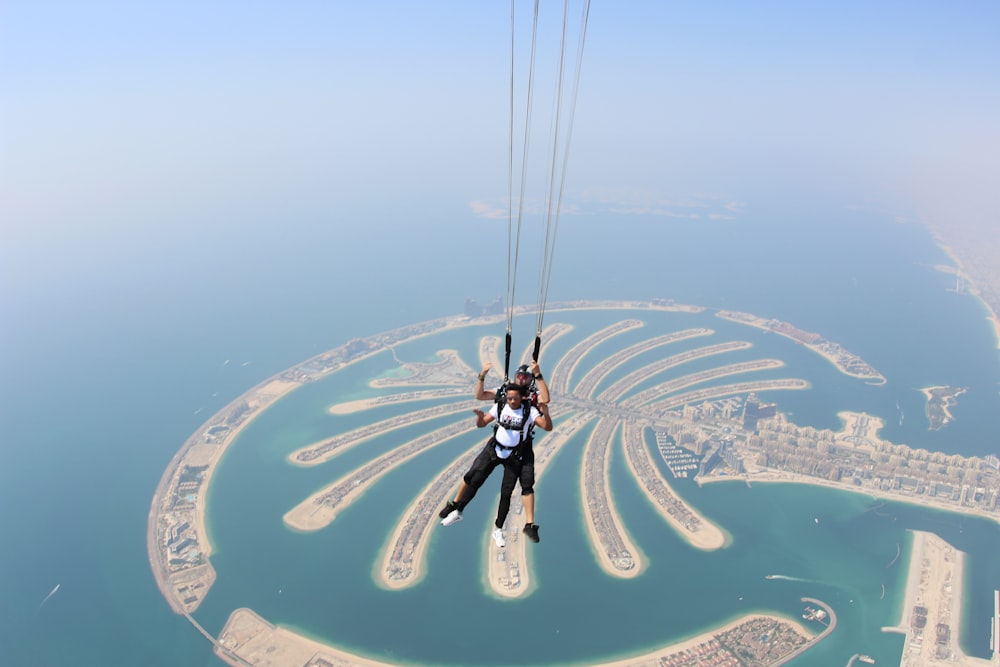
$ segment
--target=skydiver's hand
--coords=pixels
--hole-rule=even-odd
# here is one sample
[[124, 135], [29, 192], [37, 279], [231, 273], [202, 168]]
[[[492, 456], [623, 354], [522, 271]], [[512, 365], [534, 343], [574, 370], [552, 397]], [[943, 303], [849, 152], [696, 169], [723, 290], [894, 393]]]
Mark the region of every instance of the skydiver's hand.
[[539, 364], [535, 359], [530, 362], [530, 368], [534, 376], [541, 375]]
[[484, 366], [481, 372], [483, 376], [487, 375], [490, 370], [492, 366], [492, 362], [487, 362]]
[[487, 425], [492, 419], [492, 415], [485, 412], [479, 409], [474, 409], [473, 411], [476, 415], [476, 424], [477, 428], [481, 428]]

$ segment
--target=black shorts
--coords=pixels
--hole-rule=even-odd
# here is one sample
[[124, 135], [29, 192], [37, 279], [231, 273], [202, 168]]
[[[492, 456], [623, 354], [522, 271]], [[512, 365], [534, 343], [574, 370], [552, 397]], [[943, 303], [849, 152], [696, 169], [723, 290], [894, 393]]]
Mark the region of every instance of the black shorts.
[[490, 438], [483, 449], [477, 456], [463, 479], [471, 487], [478, 490], [497, 466], [503, 465], [505, 469], [505, 477], [509, 474], [520, 475], [522, 465], [516, 451], [512, 453], [510, 457], [503, 459], [498, 456], [495, 449], [496, 443], [494, 438]]

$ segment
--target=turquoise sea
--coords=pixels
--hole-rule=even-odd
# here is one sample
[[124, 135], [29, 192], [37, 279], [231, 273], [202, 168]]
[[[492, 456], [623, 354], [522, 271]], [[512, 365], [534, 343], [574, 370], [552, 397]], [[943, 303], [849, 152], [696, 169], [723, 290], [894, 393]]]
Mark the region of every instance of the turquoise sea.
[[[234, 240], [232, 254], [191, 263], [182, 244], [134, 248], [126, 260], [38, 285], [3, 285], [0, 435], [0, 665], [217, 665], [209, 645], [184, 619], [171, 613], [152, 580], [146, 552], [146, 520], [152, 494], [172, 455], [204, 419], [261, 380], [352, 338], [459, 312], [466, 296], [487, 302], [505, 289], [500, 246], [494, 267], [469, 249], [470, 235], [460, 212], [435, 210], [432, 239], [418, 220], [388, 219], [348, 227], [306, 217], [261, 244]], [[898, 660], [903, 638], [878, 631], [898, 620], [906, 558], [887, 567], [910, 528], [934, 531], [968, 554], [962, 645], [972, 655], [986, 655], [993, 589], [1000, 587], [1000, 527], [996, 523], [797, 485], [678, 484], [678, 492], [732, 534], [732, 547], [709, 554], [693, 551], [663, 524], [639, 493], [618, 452], [612, 458], [612, 491], [650, 568], [634, 581], [609, 578], [599, 569], [584, 539], [577, 476], [581, 447], [566, 446], [538, 486], [542, 543], [534, 548], [538, 589], [524, 600], [501, 602], [482, 593], [481, 553], [493, 500], [484, 491], [461, 527], [433, 536], [427, 580], [403, 592], [381, 591], [371, 579], [372, 562], [405, 503], [467, 443], [447, 443], [395, 471], [325, 530], [302, 535], [284, 529], [280, 515], [335, 475], [332, 468], [295, 469], [283, 457], [301, 443], [382, 413], [335, 418], [322, 411], [332, 402], [371, 394], [365, 382], [393, 365], [382, 356], [291, 394], [247, 429], [222, 463], [210, 494], [209, 516], [219, 580], [195, 618], [217, 633], [231, 610], [249, 605], [268, 619], [386, 661], [455, 665], [588, 663], [643, 651], [755, 609], [798, 616], [801, 596], [822, 598], [839, 612], [838, 631], [794, 665], [840, 665], [861, 649], [888, 663]], [[753, 312], [820, 333], [861, 356], [889, 378], [882, 388], [852, 380], [789, 341], [742, 326], [735, 330], [760, 353], [785, 359], [813, 388], [771, 396], [797, 423], [836, 429], [838, 410], [865, 410], [886, 418], [885, 437], [917, 447], [979, 456], [1000, 451], [1000, 360], [983, 309], [974, 298], [949, 291], [955, 278], [929, 267], [949, 262], [921, 226], [893, 223], [888, 215], [823, 205], [758, 202], [737, 222], [676, 224], [649, 218], [571, 220], [562, 225], [550, 300], [675, 298], [678, 302]], [[404, 360], [431, 360], [436, 349], [454, 346], [473, 365], [477, 337], [502, 331], [468, 329], [410, 344], [397, 351]], [[946, 429], [928, 432], [919, 389], [929, 385], [967, 386]], [[546, 323], [574, 320], [580, 330], [603, 327], [609, 315], [548, 313]], [[338, 470], [349, 469], [390, 444], [376, 442], [334, 460]], [[688, 325], [701, 316], [663, 315], [641, 337]], [[532, 337], [533, 322], [519, 320], [515, 336]], [[639, 339], [623, 337], [604, 347], [604, 354]], [[247, 221], [248, 235], [274, 221]], [[736, 327], [705, 315], [719, 332]], [[550, 350], [556, 357], [572, 343], [568, 337]]]

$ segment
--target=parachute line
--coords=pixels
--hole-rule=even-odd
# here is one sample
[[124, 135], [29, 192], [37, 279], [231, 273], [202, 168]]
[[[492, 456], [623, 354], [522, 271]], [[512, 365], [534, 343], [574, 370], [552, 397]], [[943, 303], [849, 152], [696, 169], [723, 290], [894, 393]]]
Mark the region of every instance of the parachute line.
[[[537, 40], [539, 0], [534, 0], [534, 6], [525, 113], [525, 126], [521, 158], [520, 183], [515, 233], [513, 229], [513, 167], [514, 125], [515, 43], [515, 0], [511, 0], [511, 40], [510, 99], [508, 169], [508, 253], [507, 276], [508, 291], [506, 303], [507, 319], [507, 338], [511, 336], [515, 298], [520, 238], [523, 218], [527, 169], [530, 140], [530, 132], [534, 79], [535, 60]], [[509, 344], [505, 356], [504, 378], [505, 384], [509, 377]], [[513, 252], [511, 249], [513, 235]]]
[[556, 107], [551, 172], [547, 205], [545, 237], [542, 266], [540, 271], [537, 316], [536, 336], [541, 336], [554, 256], [555, 245], [568, 165], [572, 133], [574, 122], [589, 14], [590, 0], [585, 0], [580, 21], [580, 33], [577, 48], [574, 76], [568, 114], [566, 135], [563, 144], [562, 165], [558, 172], [558, 189], [556, 189], [558, 156], [559, 150], [559, 126], [561, 118], [562, 91], [566, 48], [566, 33], [569, 9], [569, 1], [565, 0], [564, 5], [563, 28], [558, 81], [556, 95]]
[[[554, 119], [551, 129], [552, 141], [551, 164], [545, 185], [545, 235], [538, 283], [536, 335], [533, 358], [537, 361], [554, 257], [555, 244], [563, 199], [580, 78], [589, 12], [590, 0], [584, 0], [572, 87], [570, 95], [564, 138], [560, 136], [563, 111], [564, 82], [567, 54], [567, 29], [569, 21], [569, 0], [564, 0], [557, 80], [554, 101]], [[520, 176], [516, 217], [514, 213], [515, 55], [515, 0], [511, 0], [511, 34], [507, 214], [507, 261], [506, 330], [507, 340], [511, 340], [521, 233], [524, 212], [527, 177], [539, 12], [539, 0], [535, 0], [528, 71]], [[508, 343], [504, 363], [504, 382], [509, 379], [510, 347]], [[563, 151], [560, 160], [560, 143]]]

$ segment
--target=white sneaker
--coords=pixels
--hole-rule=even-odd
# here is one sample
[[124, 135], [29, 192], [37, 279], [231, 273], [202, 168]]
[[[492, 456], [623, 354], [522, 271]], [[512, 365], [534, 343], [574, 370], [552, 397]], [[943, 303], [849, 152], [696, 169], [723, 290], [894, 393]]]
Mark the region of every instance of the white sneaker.
[[502, 530], [497, 528], [492, 532], [492, 537], [495, 543], [498, 548], [505, 548], [505, 541]]
[[441, 525], [446, 527], [458, 522], [462, 520], [463, 516], [460, 510], [456, 509], [450, 513], [441, 521]]

